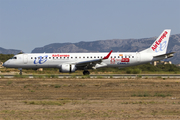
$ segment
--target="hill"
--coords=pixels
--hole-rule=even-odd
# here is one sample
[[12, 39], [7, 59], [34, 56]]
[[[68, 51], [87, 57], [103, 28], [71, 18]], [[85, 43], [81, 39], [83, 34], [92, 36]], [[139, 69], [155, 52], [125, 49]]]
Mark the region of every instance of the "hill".
[[10, 49], [5, 49], [1, 47], [0, 48], [0, 54], [17, 54], [23, 51], [20, 50]]
[[[154, 42], [157, 37], [153, 37], [151, 38], [133, 39], [118, 39], [106, 40], [102, 40], [86, 42], [70, 43], [54, 43], [47, 45], [43, 47], [39, 47], [32, 50], [32, 53], [45, 53], [43, 52], [50, 53], [60, 53], [67, 52], [65, 53], [82, 52], [108, 52], [111, 50], [113, 50], [115, 52], [133, 52], [140, 51], [147, 48]], [[180, 54], [180, 34], [175, 34], [177, 35], [171, 35], [168, 47], [168, 52], [176, 52], [173, 58], [168, 59], [166, 60], [170, 60], [174, 63], [172, 64], [179, 64]]]

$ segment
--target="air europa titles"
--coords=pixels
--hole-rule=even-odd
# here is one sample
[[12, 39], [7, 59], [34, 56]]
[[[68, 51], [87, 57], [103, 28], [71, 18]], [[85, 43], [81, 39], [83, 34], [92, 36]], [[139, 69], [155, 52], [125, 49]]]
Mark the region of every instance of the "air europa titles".
[[65, 55], [57, 54], [53, 54], [52, 57], [69, 57], [71, 55]]
[[162, 36], [161, 36], [159, 40], [157, 40], [153, 46], [154, 47], [151, 47], [153, 51], [157, 48], [162, 41], [166, 36], [168, 32], [166, 31], [165, 31]]

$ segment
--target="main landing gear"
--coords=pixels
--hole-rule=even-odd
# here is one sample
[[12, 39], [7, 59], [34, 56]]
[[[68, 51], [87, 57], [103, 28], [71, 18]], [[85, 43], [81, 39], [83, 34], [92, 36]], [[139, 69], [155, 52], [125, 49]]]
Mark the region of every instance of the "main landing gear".
[[89, 71], [85, 70], [83, 71], [83, 75], [89, 75], [91, 73]]

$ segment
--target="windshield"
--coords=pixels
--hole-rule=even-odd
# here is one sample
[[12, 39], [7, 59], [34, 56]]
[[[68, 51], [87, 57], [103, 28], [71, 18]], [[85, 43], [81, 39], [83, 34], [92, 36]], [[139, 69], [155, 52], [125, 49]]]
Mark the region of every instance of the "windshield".
[[17, 57], [15, 56], [10, 59], [17, 59]]

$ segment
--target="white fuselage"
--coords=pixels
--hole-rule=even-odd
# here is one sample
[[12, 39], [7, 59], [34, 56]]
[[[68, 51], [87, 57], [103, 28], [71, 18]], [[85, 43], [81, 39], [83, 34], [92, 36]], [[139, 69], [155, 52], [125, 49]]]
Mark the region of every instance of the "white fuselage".
[[[74, 64], [78, 63], [82, 61], [89, 61], [97, 59], [100, 59], [106, 56], [109, 53], [35, 53], [33, 54], [20, 54], [16, 55], [11, 59], [10, 59], [4, 63], [5, 68], [6, 67], [15, 68], [58, 68], [63, 64]], [[95, 68], [106, 67], [127, 67], [129, 66], [141, 64], [149, 62], [156, 60], [164, 59], [164, 57], [156, 59], [153, 59], [153, 56], [150, 54], [141, 54], [138, 52], [123, 52], [125, 53], [113, 52], [108, 59], [104, 60], [99, 64], [97, 64], [94, 66]]]

